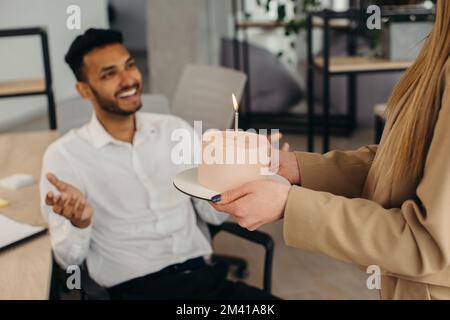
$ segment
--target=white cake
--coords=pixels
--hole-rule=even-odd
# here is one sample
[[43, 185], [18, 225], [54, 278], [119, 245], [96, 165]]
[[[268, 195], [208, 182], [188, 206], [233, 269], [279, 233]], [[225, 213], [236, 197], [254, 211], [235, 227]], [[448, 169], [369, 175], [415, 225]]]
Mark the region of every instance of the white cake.
[[198, 182], [203, 186], [219, 193], [239, 186], [243, 184], [254, 180], [263, 179], [267, 177], [264, 173], [267, 172], [269, 165], [269, 159], [270, 145], [266, 136], [240, 131], [241, 132], [228, 131], [224, 132], [216, 131], [209, 131], [204, 134], [202, 138], [202, 160], [198, 168]]

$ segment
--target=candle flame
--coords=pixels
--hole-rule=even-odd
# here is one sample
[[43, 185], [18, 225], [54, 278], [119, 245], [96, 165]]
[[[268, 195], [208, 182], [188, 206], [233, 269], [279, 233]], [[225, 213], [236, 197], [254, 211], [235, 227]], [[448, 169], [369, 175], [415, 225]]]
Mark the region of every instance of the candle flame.
[[237, 104], [237, 100], [234, 94], [232, 94], [233, 106], [235, 111], [237, 112], [239, 107], [238, 102]]

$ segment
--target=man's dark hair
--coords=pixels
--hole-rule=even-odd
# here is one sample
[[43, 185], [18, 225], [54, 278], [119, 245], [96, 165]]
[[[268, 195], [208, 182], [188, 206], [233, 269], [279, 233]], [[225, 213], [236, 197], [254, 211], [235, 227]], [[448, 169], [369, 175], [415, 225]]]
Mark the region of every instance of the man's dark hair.
[[114, 30], [98, 29], [90, 28], [83, 34], [76, 37], [65, 56], [65, 60], [72, 70], [77, 80], [80, 81], [84, 80], [83, 70], [83, 59], [85, 55], [94, 49], [102, 47], [110, 44], [123, 43], [122, 33]]

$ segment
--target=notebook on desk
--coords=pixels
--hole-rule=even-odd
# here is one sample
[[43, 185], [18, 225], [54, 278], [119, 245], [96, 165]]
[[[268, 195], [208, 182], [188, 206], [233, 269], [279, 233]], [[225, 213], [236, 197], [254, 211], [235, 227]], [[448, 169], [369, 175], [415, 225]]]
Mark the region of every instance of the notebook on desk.
[[9, 218], [4, 215], [0, 214], [0, 250], [2, 250], [32, 238], [46, 232], [47, 228], [33, 226], [15, 221]]

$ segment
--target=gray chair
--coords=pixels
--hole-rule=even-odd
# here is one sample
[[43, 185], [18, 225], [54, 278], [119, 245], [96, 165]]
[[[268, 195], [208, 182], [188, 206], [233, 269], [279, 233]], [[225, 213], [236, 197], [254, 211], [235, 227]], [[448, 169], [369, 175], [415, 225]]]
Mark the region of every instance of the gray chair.
[[[280, 113], [287, 112], [304, 98], [304, 95], [298, 81], [292, 75], [276, 55], [264, 48], [248, 42], [248, 54], [251, 108], [251, 112], [272, 113]], [[234, 58], [236, 46], [239, 52], [243, 52], [243, 48], [244, 44], [240, 41], [236, 41], [232, 39], [223, 38], [221, 42], [221, 65], [226, 67], [233, 68], [235, 63]]]
[[244, 73], [234, 70], [220, 67], [204, 65], [187, 65], [184, 70], [178, 84], [171, 107], [171, 113], [185, 120], [192, 125], [194, 121], [202, 120], [203, 130], [214, 129], [224, 130], [232, 127], [234, 111], [232, 101], [233, 92], [239, 102], [247, 79]]

